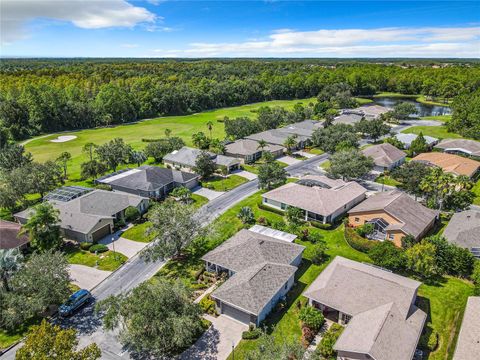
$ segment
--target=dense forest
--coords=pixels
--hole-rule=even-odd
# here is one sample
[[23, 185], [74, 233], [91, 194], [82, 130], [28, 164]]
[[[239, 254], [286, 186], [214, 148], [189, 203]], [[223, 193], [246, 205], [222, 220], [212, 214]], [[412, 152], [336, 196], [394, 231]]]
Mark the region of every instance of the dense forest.
[[14, 140], [18, 140], [42, 133], [123, 123], [164, 115], [185, 114], [216, 108], [276, 99], [290, 99], [316, 96], [328, 85], [341, 83], [348, 84], [353, 96], [368, 95], [385, 91], [445, 98], [452, 98], [463, 93], [470, 94], [480, 88], [480, 65], [473, 63], [451, 63], [446, 66], [439, 66], [430, 61], [396, 62], [380, 64], [350, 60], [343, 62], [312, 60], [140, 60], [104, 60], [60, 59], [54, 60], [30, 59], [16, 60], [2, 60], [0, 70], [0, 133]]

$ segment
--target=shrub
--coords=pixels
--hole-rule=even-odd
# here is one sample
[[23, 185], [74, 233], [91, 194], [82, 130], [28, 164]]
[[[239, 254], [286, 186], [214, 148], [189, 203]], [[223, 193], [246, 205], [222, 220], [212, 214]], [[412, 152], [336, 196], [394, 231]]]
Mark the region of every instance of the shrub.
[[437, 331], [433, 329], [428, 339], [427, 346], [427, 347], [429, 351], [433, 351], [437, 348], [438, 342], [438, 333]]
[[322, 264], [328, 257], [326, 253], [327, 247], [325, 242], [321, 241], [316, 244], [313, 248], [312, 252], [312, 256], [311, 260], [313, 264], [318, 265]]
[[205, 270], [206, 269], [202, 266], [200, 269], [195, 272], [194, 277], [197, 281], [201, 275], [202, 275]]
[[315, 352], [318, 353], [325, 358], [329, 359], [330, 358], [336, 358], [336, 353], [333, 348], [334, 345], [341, 334], [343, 330], [343, 328], [341, 325], [334, 323], [330, 328], [325, 334]]
[[329, 230], [332, 226], [331, 224], [324, 224], [318, 221], [312, 221], [314, 220], [310, 221], [310, 224], [314, 227], [325, 230]]
[[83, 250], [87, 250], [85, 251], [89, 250], [89, 249], [93, 244], [89, 242], [82, 242], [80, 244], [80, 248]]
[[258, 218], [257, 221], [258, 224], [268, 226], [269, 222], [267, 221], [269, 220], [264, 217], [262, 216]]
[[255, 217], [253, 212], [251, 208], [247, 206], [243, 206], [245, 207], [242, 207], [237, 215], [237, 217], [241, 220], [243, 224], [250, 224], [254, 222], [255, 222]]
[[374, 225], [370, 223], [366, 223], [356, 228], [356, 230], [357, 234], [363, 237], [364, 237], [374, 232]]
[[134, 221], [138, 219], [140, 217], [140, 213], [138, 209], [137, 208], [133, 206], [130, 206], [126, 208], [125, 212], [125, 216], [126, 220], [130, 221]]
[[200, 306], [205, 313], [212, 315], [217, 315], [215, 301], [211, 299], [210, 295], [205, 295], [207, 296], [203, 297], [199, 303]]
[[279, 209], [276, 209], [266, 205], [261, 202], [260, 201], [257, 205], [259, 209], [260, 209], [274, 213], [282, 216], [284, 215], [284, 211]]
[[94, 187], [97, 189], [109, 191], [112, 191], [112, 189], [110, 185], [104, 184], [98, 184]]
[[349, 227], [345, 227], [344, 235], [347, 242], [353, 249], [366, 253], [378, 244], [376, 241], [365, 239], [358, 235], [354, 229]]
[[299, 318], [305, 326], [311, 329], [316, 332], [320, 330], [323, 325], [325, 319], [322, 313], [318, 310], [311, 306], [305, 306], [300, 311]]
[[242, 339], [247, 340], [251, 340], [256, 339], [260, 337], [262, 333], [262, 330], [260, 328], [256, 328], [242, 332]]
[[315, 337], [315, 333], [311, 328], [307, 327], [302, 327], [302, 342], [304, 346], [304, 347], [308, 347]]
[[310, 231], [307, 240], [311, 242], [313, 244], [319, 243], [323, 241], [324, 237], [321, 233], [317, 232], [314, 232]]
[[277, 230], [284, 231], [286, 229], [286, 225], [284, 221], [282, 220], [278, 220], [280, 221], [276, 221], [272, 222], [271, 226], [272, 228]]
[[96, 244], [89, 247], [89, 252], [93, 253], [98, 252], [96, 253], [101, 253], [105, 252], [109, 250], [107, 246], [103, 244]]
[[114, 220], [114, 228], [118, 229], [121, 228], [125, 227], [126, 225], [125, 221], [122, 219], [118, 219], [120, 220]]

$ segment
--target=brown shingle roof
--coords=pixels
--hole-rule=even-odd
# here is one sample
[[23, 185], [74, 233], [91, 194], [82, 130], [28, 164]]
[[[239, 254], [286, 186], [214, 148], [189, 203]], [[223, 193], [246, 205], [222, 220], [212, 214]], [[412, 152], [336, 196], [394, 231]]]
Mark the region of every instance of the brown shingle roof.
[[[261, 151], [263, 151], [259, 147], [258, 141], [247, 139], [241, 139], [226, 145], [225, 148], [227, 153], [243, 155], [252, 155]], [[263, 150], [264, 151], [275, 152], [279, 151], [283, 149], [283, 147], [278, 145], [268, 144]]]
[[441, 149], [445, 151], [451, 150], [452, 151], [459, 149], [465, 152], [469, 152], [471, 156], [472, 155], [476, 156], [480, 156], [480, 142], [474, 140], [462, 139], [443, 139], [440, 143], [435, 146], [435, 148]]
[[365, 156], [373, 158], [375, 165], [385, 167], [387, 167], [396, 162], [406, 157], [406, 153], [400, 150], [394, 146], [388, 143], [382, 143], [384, 144], [373, 145], [361, 151]]
[[28, 243], [29, 241], [28, 235], [24, 234], [19, 236], [19, 232], [21, 231], [21, 227], [18, 223], [2, 220], [0, 219], [0, 250], [7, 249], [12, 249], [17, 248]]
[[429, 153], [423, 153], [416, 156], [412, 161], [426, 162], [432, 165], [442, 168], [445, 172], [452, 173], [456, 175], [465, 175], [471, 177], [479, 170], [480, 166], [480, 162], [460, 156], [452, 154], [436, 152]]

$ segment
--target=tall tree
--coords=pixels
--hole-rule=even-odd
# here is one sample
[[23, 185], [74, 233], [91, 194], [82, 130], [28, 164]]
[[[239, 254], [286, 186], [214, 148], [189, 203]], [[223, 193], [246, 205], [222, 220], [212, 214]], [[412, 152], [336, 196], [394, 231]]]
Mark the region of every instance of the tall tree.
[[287, 150], [287, 153], [290, 154], [292, 153], [292, 147], [293, 149], [296, 145], [295, 137], [293, 136], [288, 136], [285, 140], [283, 144]]
[[14, 144], [10, 144], [0, 150], [0, 170], [10, 171], [16, 168], [24, 166], [32, 162], [32, 156], [30, 153], [26, 153], [24, 147], [21, 145]]
[[357, 131], [362, 133], [370, 138], [375, 142], [381, 137], [390, 133], [391, 129], [388, 125], [384, 124], [383, 119], [379, 119], [369, 120], [363, 119], [357, 123], [355, 127]]
[[332, 176], [346, 180], [363, 177], [370, 172], [369, 171], [373, 169], [374, 163], [372, 158], [364, 156], [358, 149], [351, 149], [349, 150], [343, 150], [336, 153], [331, 156], [328, 171]]
[[132, 150], [129, 155], [129, 163], [132, 163], [137, 164], [138, 167], [147, 160], [147, 158], [146, 154], [142, 151], [138, 151]]
[[212, 133], [213, 127], [213, 123], [210, 119], [206, 124], [207, 127], [209, 131], [210, 136], [210, 140], [212, 140]]
[[78, 346], [78, 342], [75, 329], [62, 329], [60, 326], [51, 324], [44, 319], [40, 325], [34, 325], [29, 331], [25, 339], [24, 344], [16, 353], [16, 360], [43, 360], [47, 359], [68, 360], [94, 360], [101, 358], [101, 351], [97, 345], [93, 343], [78, 351], [76, 349]]
[[317, 147], [321, 149], [326, 152], [333, 153], [338, 150], [339, 144], [342, 144], [342, 148], [349, 147], [358, 148], [358, 137], [353, 126], [344, 124], [335, 124], [325, 128], [321, 128], [317, 129], [313, 132], [312, 139], [313, 144]]
[[423, 190], [419, 187], [422, 181], [430, 172], [430, 167], [426, 164], [414, 161], [406, 163], [399, 167], [393, 170], [392, 175], [393, 178], [401, 183], [399, 187], [404, 190], [408, 193], [414, 195], [415, 197], [422, 196]]
[[428, 145], [425, 138], [424, 137], [422, 132], [420, 132], [416, 138], [412, 141], [408, 150], [409, 157], [410, 156], [414, 156], [421, 153], [429, 151], [428, 150]]
[[142, 256], [149, 261], [154, 261], [158, 259], [162, 259], [179, 256], [188, 245], [197, 238], [205, 235], [207, 231], [202, 226], [201, 222], [195, 214], [196, 210], [193, 206], [174, 201], [168, 201], [168, 200], [154, 206], [149, 212], [149, 221], [153, 224], [147, 231], [155, 237], [154, 243], [143, 251]]
[[53, 190], [63, 183], [62, 171], [58, 164], [52, 161], [47, 161], [44, 163], [40, 163], [34, 162], [27, 167], [30, 171], [31, 185], [31, 191], [34, 193], [38, 193], [41, 195], [42, 199], [46, 193]]
[[436, 265], [435, 256], [435, 252], [436, 250], [434, 245], [425, 241], [423, 241], [414, 245], [406, 250], [407, 267], [416, 273], [420, 276], [426, 278], [430, 278], [436, 274], [438, 269]]
[[210, 142], [210, 141], [203, 132], [197, 132], [192, 135], [192, 141], [195, 146], [200, 149], [204, 150], [209, 148]]
[[81, 164], [81, 175], [82, 179], [86, 179], [90, 178], [94, 179], [103, 174], [107, 171], [107, 166], [97, 160], [93, 159], [93, 160], [88, 161]]
[[106, 143], [99, 146], [95, 149], [95, 151], [100, 161], [104, 162], [109, 168], [111, 170], [115, 172], [117, 168], [120, 164], [124, 164], [128, 162], [128, 158], [131, 151], [131, 147], [129, 145], [125, 144], [122, 138], [116, 138]]
[[92, 161], [94, 158], [94, 152], [97, 146], [97, 145], [92, 142], [88, 142], [83, 146], [82, 151], [82, 152], [88, 155], [89, 159], [89, 161]]
[[216, 165], [212, 158], [212, 156], [207, 152], [203, 151], [197, 158], [195, 164], [194, 171], [202, 177], [202, 179], [206, 179], [210, 177], [215, 171], [216, 169]]
[[62, 242], [59, 223], [59, 211], [54, 208], [50, 203], [45, 202], [34, 206], [33, 212], [28, 220], [22, 227], [22, 233], [28, 234], [31, 246], [36, 249], [42, 252], [58, 248]]
[[277, 162], [272, 160], [264, 163], [259, 166], [259, 171], [258, 175], [259, 185], [260, 188], [269, 190], [285, 184], [287, 179], [287, 174], [284, 168]]
[[22, 260], [23, 262], [23, 257], [21, 253], [18, 249], [0, 249], [0, 277], [2, 282], [3, 288], [6, 292], [10, 291], [9, 280], [17, 270], [18, 271], [21, 266]]
[[66, 152], [63, 152], [58, 156], [56, 160], [61, 166], [63, 170], [64, 175], [63, 176], [64, 179], [67, 179], [67, 173], [68, 161], [71, 160], [72, 157], [70, 153], [65, 151]]

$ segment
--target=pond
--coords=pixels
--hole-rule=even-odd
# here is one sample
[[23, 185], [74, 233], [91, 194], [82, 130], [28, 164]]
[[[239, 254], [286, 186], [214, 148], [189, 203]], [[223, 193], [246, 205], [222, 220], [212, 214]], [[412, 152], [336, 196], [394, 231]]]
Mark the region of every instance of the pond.
[[391, 108], [393, 108], [397, 103], [406, 102], [414, 104], [417, 109], [417, 113], [415, 116], [423, 117], [426, 116], [451, 115], [451, 108], [447, 106], [442, 106], [425, 104], [418, 102], [413, 98], [391, 97], [377, 97], [372, 99], [375, 104]]

